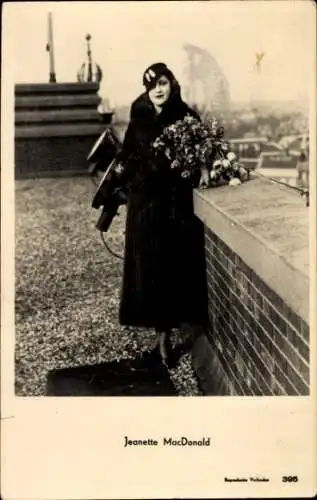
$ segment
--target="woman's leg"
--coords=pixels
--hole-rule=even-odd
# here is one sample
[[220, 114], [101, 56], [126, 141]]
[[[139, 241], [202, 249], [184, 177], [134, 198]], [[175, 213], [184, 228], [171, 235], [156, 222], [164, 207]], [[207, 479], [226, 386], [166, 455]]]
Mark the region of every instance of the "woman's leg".
[[174, 365], [172, 345], [171, 342], [171, 331], [168, 329], [156, 328], [157, 339], [159, 351], [163, 362], [163, 364], [169, 368], [173, 366]]

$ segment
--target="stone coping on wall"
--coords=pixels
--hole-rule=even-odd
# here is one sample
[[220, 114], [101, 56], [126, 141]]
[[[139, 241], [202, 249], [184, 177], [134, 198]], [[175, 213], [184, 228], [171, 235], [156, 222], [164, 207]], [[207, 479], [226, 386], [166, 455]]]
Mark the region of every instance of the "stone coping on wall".
[[252, 175], [249, 181], [235, 187], [226, 185], [205, 190], [194, 190], [194, 202], [195, 212], [205, 225], [227, 244], [246, 264], [256, 272], [258, 276], [288, 304], [296, 314], [309, 323], [309, 209], [306, 205], [305, 200], [296, 192], [267, 180]]

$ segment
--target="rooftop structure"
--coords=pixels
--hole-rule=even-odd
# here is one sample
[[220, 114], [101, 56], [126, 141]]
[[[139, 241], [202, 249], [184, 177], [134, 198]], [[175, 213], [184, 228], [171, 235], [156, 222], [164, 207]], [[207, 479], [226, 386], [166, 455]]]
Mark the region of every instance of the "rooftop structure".
[[91, 39], [91, 35], [87, 34], [85, 38], [87, 43], [87, 58], [85, 62], [81, 66], [77, 74], [77, 78], [80, 83], [92, 83], [90, 82], [100, 83], [103, 76], [102, 71], [99, 65], [92, 59], [92, 55], [90, 43]]
[[185, 70], [187, 78], [186, 99], [192, 104], [196, 104], [200, 103], [204, 107], [213, 111], [220, 112], [226, 111], [229, 107], [230, 103], [229, 87], [229, 83], [221, 68], [213, 56], [206, 50], [190, 44], [185, 44], [183, 47], [187, 54], [187, 66]]

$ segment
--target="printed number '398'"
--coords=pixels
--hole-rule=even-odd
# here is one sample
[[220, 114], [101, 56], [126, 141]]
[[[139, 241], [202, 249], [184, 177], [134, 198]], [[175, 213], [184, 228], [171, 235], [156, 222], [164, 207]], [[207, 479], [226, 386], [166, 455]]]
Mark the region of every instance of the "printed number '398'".
[[296, 476], [282, 476], [282, 481], [285, 482], [296, 482], [298, 481], [298, 477]]

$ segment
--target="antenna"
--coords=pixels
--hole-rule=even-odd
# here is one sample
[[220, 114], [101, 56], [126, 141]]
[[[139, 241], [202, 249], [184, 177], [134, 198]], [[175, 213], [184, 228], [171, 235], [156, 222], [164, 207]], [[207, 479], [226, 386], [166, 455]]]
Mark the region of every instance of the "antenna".
[[56, 83], [55, 63], [54, 58], [53, 34], [53, 27], [52, 14], [48, 12], [48, 42], [46, 48], [46, 49], [49, 53], [49, 82], [52, 83]]

